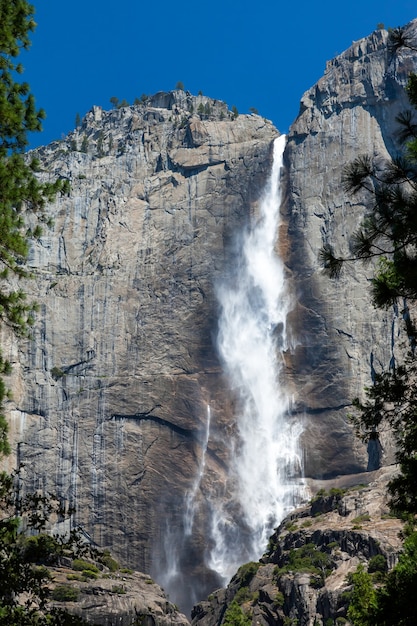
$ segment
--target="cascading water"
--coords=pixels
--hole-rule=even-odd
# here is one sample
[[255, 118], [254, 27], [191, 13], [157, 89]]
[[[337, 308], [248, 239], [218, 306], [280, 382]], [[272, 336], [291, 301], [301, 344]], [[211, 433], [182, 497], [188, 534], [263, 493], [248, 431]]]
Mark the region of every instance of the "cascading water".
[[263, 553], [272, 530], [302, 497], [302, 463], [298, 440], [303, 429], [290, 418], [290, 399], [282, 383], [283, 355], [288, 348], [286, 321], [291, 302], [286, 289], [283, 264], [273, 251], [279, 227], [280, 191], [280, 175], [286, 138], [281, 136], [275, 140], [272, 174], [261, 206], [259, 219], [254, 227], [242, 237], [242, 245], [236, 273], [220, 285], [217, 290], [221, 313], [219, 322], [218, 347], [225, 369], [238, 400], [237, 431], [235, 440], [232, 444], [232, 478], [231, 497], [236, 503], [227, 502], [220, 505], [212, 499], [212, 535], [214, 546], [211, 552], [209, 565], [226, 580], [242, 562], [258, 558]]
[[205, 434], [201, 446], [201, 455], [198, 467], [197, 475], [192, 488], [186, 496], [184, 523], [184, 530], [185, 536], [190, 536], [192, 533], [195, 512], [197, 504], [196, 497], [204, 475], [206, 456], [210, 434], [211, 410], [210, 405], [207, 405], [207, 417]]
[[[284, 352], [289, 348], [285, 322], [292, 302], [286, 288], [283, 265], [274, 250], [279, 227], [280, 191], [280, 174], [285, 143], [285, 135], [275, 140], [273, 168], [256, 223], [239, 238], [240, 248], [229, 274], [216, 289], [221, 312], [219, 320], [218, 349], [236, 401], [236, 429], [230, 445], [229, 468], [218, 480], [214, 479], [213, 462], [219, 433], [216, 414], [207, 404], [206, 423], [196, 444], [196, 474], [184, 499], [182, 521], [174, 525], [168, 519], [154, 574], [173, 600], [185, 610], [190, 611], [194, 603], [228, 580], [242, 563], [259, 558], [265, 550], [269, 536], [285, 515], [303, 499], [302, 460], [299, 443], [302, 426], [291, 418], [291, 400], [283, 382]], [[203, 539], [207, 540], [206, 569], [189, 570]]]
[[[195, 558], [197, 545], [200, 549], [201, 534], [205, 532], [202, 527], [205, 516], [204, 489], [204, 479], [206, 472], [206, 463], [210, 436], [211, 414], [211, 407], [207, 404], [205, 428], [200, 430], [200, 435], [195, 441], [195, 447], [197, 466], [194, 479], [189, 490], [185, 495], [182, 519], [173, 524], [168, 514], [166, 518], [166, 525], [159, 548], [159, 558], [154, 570], [155, 577], [165, 590], [170, 598], [181, 607], [183, 611], [189, 613], [196, 602], [207, 596], [209, 592], [221, 586], [221, 580], [215, 572], [203, 572], [203, 568], [197, 568], [197, 572], [191, 573], [189, 569], [199, 561]], [[202, 565], [202, 554], [198, 564]]]

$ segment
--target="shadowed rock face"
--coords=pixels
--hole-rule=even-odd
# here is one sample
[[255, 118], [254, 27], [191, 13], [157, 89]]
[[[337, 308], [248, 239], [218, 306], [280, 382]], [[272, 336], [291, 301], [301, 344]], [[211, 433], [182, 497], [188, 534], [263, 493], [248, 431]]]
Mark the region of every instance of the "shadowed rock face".
[[[270, 170], [271, 144], [278, 133], [271, 123], [258, 116], [241, 115], [235, 120], [224, 103], [179, 92], [156, 95], [145, 104], [105, 112], [95, 106], [80, 127], [63, 140], [37, 150], [45, 178], [58, 176], [71, 179], [71, 195], [60, 199], [50, 208], [54, 224], [32, 248], [29, 263], [35, 278], [25, 287], [41, 306], [30, 342], [10, 343], [6, 351], [14, 363], [13, 402], [9, 403], [12, 436], [25, 466], [21, 473], [22, 489], [48, 489], [77, 509], [70, 523], [81, 526], [96, 544], [111, 547], [122, 563], [158, 575], [162, 582], [169, 569], [199, 568], [199, 597], [219, 582], [204, 567], [208, 515], [203, 501], [195, 514], [195, 533], [183, 544], [185, 498], [195, 482], [205, 433], [208, 402], [212, 412], [211, 438], [206, 457], [205, 493], [220, 490], [228, 460], [228, 434], [233, 426], [233, 415], [214, 346], [217, 312], [214, 290], [216, 278], [226, 271], [233, 258], [233, 238], [250, 221]], [[205, 105], [205, 115], [195, 115], [200, 104]]]
[[[357, 263], [345, 268], [340, 279], [333, 281], [323, 275], [317, 254], [325, 242], [331, 244], [337, 253], [349, 256], [349, 237], [358, 227], [367, 209], [360, 196], [351, 197], [343, 191], [341, 182], [342, 168], [360, 154], [378, 155], [384, 158], [395, 155], [399, 149], [395, 143], [396, 117], [399, 111], [410, 108], [404, 88], [409, 72], [417, 70], [417, 54], [405, 48], [394, 56], [387, 48], [387, 31], [378, 30], [366, 38], [354, 43], [348, 50], [328, 63], [324, 75], [302, 98], [299, 114], [291, 129], [285, 156], [288, 169], [286, 215], [286, 259], [298, 300], [292, 319], [298, 346], [289, 360], [300, 412], [306, 412], [306, 472], [309, 476], [323, 477], [358, 471], [367, 467], [366, 451], [354, 440], [347, 418], [352, 399], [361, 395], [364, 387], [371, 384], [374, 371], [386, 370], [399, 347], [397, 335], [401, 322], [401, 313], [397, 311], [377, 311], [370, 302], [369, 283], [374, 268]], [[391, 443], [386, 439], [382, 441], [385, 452], [385, 462], [390, 462], [392, 455]], [[414, 34], [417, 24], [416, 20], [407, 27]]]

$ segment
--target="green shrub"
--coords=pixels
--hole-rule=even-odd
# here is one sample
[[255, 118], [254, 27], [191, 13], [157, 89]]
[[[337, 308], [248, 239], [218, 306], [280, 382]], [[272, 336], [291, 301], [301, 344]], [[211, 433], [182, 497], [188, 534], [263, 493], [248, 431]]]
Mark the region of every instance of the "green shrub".
[[386, 519], [393, 519], [397, 518], [397, 516], [395, 512], [388, 512], [390, 513], [385, 513], [381, 514], [381, 519], [385, 520]]
[[380, 554], [373, 556], [370, 560], [368, 566], [368, 573], [383, 572], [384, 574], [387, 570], [387, 563], [386, 558], [381, 554]]
[[66, 575], [67, 580], [70, 580], [83, 581], [84, 579], [82, 575], [77, 573], [70, 573]]
[[82, 570], [82, 575], [84, 578], [85, 579], [90, 579], [95, 580], [98, 578], [98, 574], [97, 572], [90, 569], [84, 569], [86, 570]]
[[345, 591], [341, 594], [341, 598], [344, 604], [350, 604], [352, 597], [352, 591], [350, 590], [346, 591]]
[[37, 535], [23, 538], [23, 546], [25, 559], [29, 562], [36, 563], [52, 564], [56, 562], [62, 550], [62, 547], [54, 537], [45, 533], [41, 533]]
[[114, 558], [110, 556], [111, 555], [106, 553], [101, 556], [100, 555], [99, 561], [112, 572], [116, 572], [119, 568], [119, 564]]
[[64, 585], [60, 585], [53, 589], [52, 594], [52, 600], [60, 602], [77, 602], [79, 595], [79, 590], [71, 585], [67, 585], [63, 584]]
[[362, 514], [353, 519], [352, 522], [355, 525], [361, 524], [361, 523], [369, 521], [371, 519], [369, 514]]
[[320, 589], [325, 583], [325, 577], [318, 574], [314, 574], [310, 579], [310, 586], [315, 589]]
[[54, 365], [50, 371], [53, 378], [56, 380], [63, 377], [65, 373], [63, 370], [55, 366]]
[[234, 601], [235, 601], [240, 605], [244, 603], [246, 601], [250, 599], [250, 594], [249, 587], [247, 586], [243, 586], [239, 588], [234, 597]]
[[72, 569], [76, 570], [77, 571], [88, 571], [96, 573], [100, 572], [97, 566], [89, 562], [82, 559], [74, 559], [72, 563]]
[[330, 555], [317, 548], [314, 543], [310, 543], [298, 548], [290, 551], [288, 557], [288, 563], [280, 568], [275, 568], [274, 572], [276, 576], [291, 572], [303, 572], [310, 573], [318, 577], [316, 583], [323, 584], [325, 577], [329, 575], [331, 571], [331, 562]]
[[241, 586], [248, 586], [250, 582], [254, 576], [257, 572], [261, 564], [258, 562], [248, 562], [240, 567], [235, 577], [236, 579], [240, 580]]
[[282, 608], [284, 604], [285, 600], [284, 594], [280, 591], [278, 591], [274, 598], [274, 604], [279, 607]]
[[223, 626], [251, 626], [252, 622], [251, 617], [247, 616], [237, 602], [234, 599], [226, 611], [224, 617], [223, 622]]
[[385, 572], [377, 571], [373, 573], [372, 572], [372, 577], [374, 584], [384, 583], [386, 579], [387, 573]]
[[286, 626], [298, 626], [299, 623], [297, 619], [296, 618], [292, 618], [285, 616], [283, 621], [283, 625]]
[[53, 576], [50, 570], [44, 565], [36, 565], [38, 566], [33, 566], [33, 572], [34, 572], [37, 579], [52, 580]]
[[113, 585], [112, 588], [112, 593], [119, 594], [119, 595], [126, 594], [126, 591], [123, 585]]

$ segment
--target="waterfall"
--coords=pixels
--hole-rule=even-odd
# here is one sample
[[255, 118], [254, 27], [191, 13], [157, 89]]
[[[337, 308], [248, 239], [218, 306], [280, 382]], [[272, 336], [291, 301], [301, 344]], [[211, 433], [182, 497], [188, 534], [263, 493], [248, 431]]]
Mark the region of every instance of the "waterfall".
[[201, 446], [201, 453], [196, 477], [193, 484], [192, 489], [188, 492], [186, 496], [184, 520], [184, 530], [185, 536], [190, 536], [192, 532], [196, 507], [196, 497], [200, 487], [202, 479], [204, 475], [206, 456], [210, 434], [211, 410], [210, 405], [207, 405], [207, 412], [205, 434]]
[[[189, 614], [195, 604], [221, 585], [222, 579], [213, 571], [202, 573], [201, 565], [205, 555], [200, 555], [201, 559], [197, 570], [190, 570], [190, 564], [194, 561], [196, 553], [196, 546], [200, 546], [199, 536], [204, 533], [205, 505], [205, 489], [204, 478], [207, 470], [206, 465], [210, 436], [211, 416], [211, 406], [207, 404], [205, 415], [205, 424], [200, 431], [200, 435], [196, 441], [196, 470], [193, 481], [189, 490], [185, 495], [183, 509], [173, 501], [166, 507], [162, 514], [166, 515], [165, 529], [161, 536], [161, 540], [158, 547], [158, 557], [153, 567], [153, 574], [172, 600], [180, 606], [182, 610]], [[173, 520], [169, 513], [171, 506], [183, 511], [182, 519]]]
[[283, 263], [275, 254], [275, 245], [280, 223], [280, 177], [286, 138], [281, 136], [275, 140], [272, 173], [260, 207], [259, 217], [254, 225], [242, 236], [236, 271], [218, 286], [217, 294], [221, 312], [219, 322], [218, 347], [222, 362], [238, 404], [236, 434], [231, 444], [232, 470], [230, 493], [232, 502], [224, 499], [220, 505], [212, 498], [212, 547], [209, 565], [226, 580], [242, 562], [259, 558], [265, 550], [271, 532], [289, 510], [300, 501], [302, 490], [302, 460], [298, 442], [302, 428], [290, 418], [291, 399], [286, 391], [283, 380], [283, 355], [289, 347], [286, 329], [286, 319], [291, 306], [291, 300], [286, 288]]

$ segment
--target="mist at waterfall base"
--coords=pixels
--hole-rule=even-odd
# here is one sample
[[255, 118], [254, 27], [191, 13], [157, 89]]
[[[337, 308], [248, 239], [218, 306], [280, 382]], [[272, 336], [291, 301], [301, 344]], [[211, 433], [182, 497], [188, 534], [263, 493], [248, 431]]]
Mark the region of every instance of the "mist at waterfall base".
[[[281, 136], [275, 140], [272, 171], [261, 202], [259, 214], [249, 228], [238, 235], [235, 262], [216, 289], [220, 312], [218, 328], [217, 347], [236, 407], [236, 425], [229, 452], [230, 464], [226, 483], [220, 492], [208, 487], [205, 480], [206, 458], [210, 450], [210, 427], [217, 419], [209, 404], [197, 447], [197, 467], [194, 480], [185, 498], [181, 524], [167, 523], [162, 545], [157, 580], [183, 611], [191, 611], [192, 606], [216, 588], [225, 585], [243, 563], [259, 559], [266, 549], [269, 537], [285, 515], [303, 500], [302, 458], [299, 443], [302, 425], [291, 417], [291, 399], [285, 389], [283, 355], [289, 349], [286, 325], [287, 315], [291, 307], [291, 299], [287, 291], [283, 263], [276, 255], [275, 248], [279, 228], [281, 196], [280, 175], [286, 138]], [[201, 555], [193, 554], [196, 535], [206, 537], [205, 568], [201, 568], [201, 576], [187, 576], [186, 571], [193, 558], [201, 561]]]

